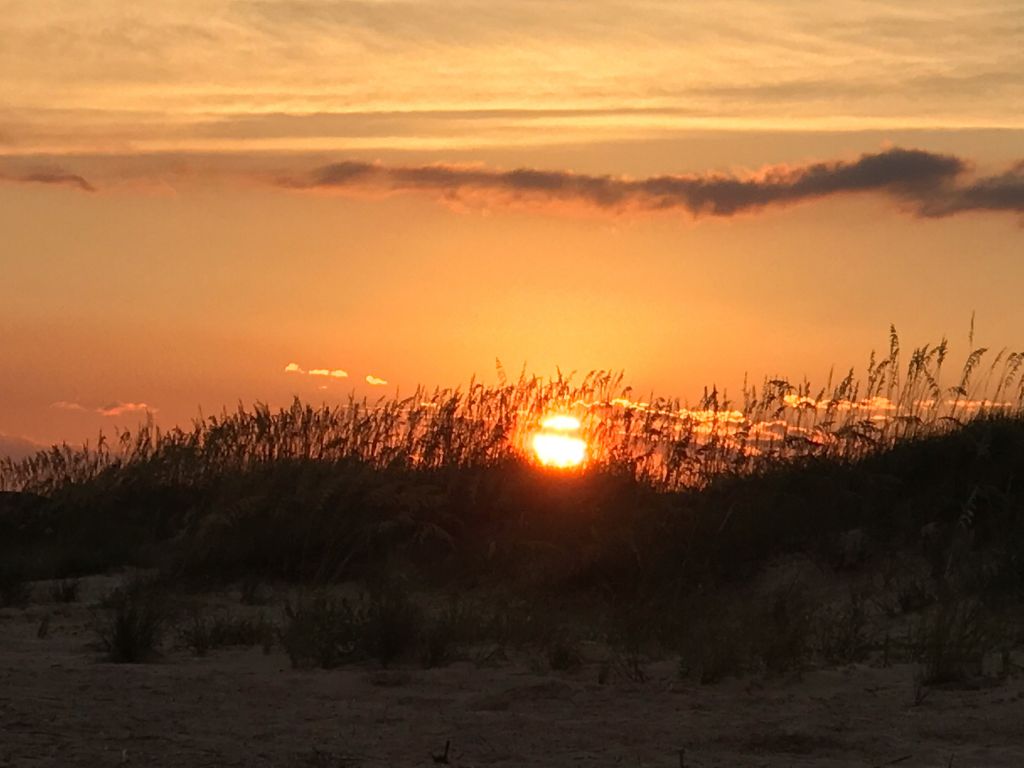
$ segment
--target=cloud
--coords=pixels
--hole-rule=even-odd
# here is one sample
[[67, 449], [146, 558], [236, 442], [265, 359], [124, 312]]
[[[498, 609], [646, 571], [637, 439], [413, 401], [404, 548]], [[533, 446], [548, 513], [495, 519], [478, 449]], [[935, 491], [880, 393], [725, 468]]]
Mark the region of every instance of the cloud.
[[119, 416], [127, 413], [150, 412], [156, 412], [156, 409], [146, 403], [122, 402], [114, 402], [96, 409], [97, 413], [107, 417]]
[[367, 375], [365, 378], [366, 382], [372, 386], [384, 386], [388, 384], [388, 381], [382, 378], [372, 375]]
[[67, 401], [58, 401], [51, 404], [51, 407], [62, 410], [77, 411], [85, 411], [87, 409], [79, 403]]
[[86, 179], [82, 176], [77, 174], [63, 171], [37, 171], [18, 175], [0, 175], [0, 180], [15, 183], [32, 183], [73, 186], [84, 192], [95, 192], [96, 188]]
[[24, 437], [0, 434], [0, 459], [9, 459], [18, 461], [33, 455], [46, 447]]
[[342, 369], [336, 369], [322, 368], [306, 370], [296, 363], [292, 362], [285, 366], [284, 373], [294, 373], [304, 375], [337, 379], [348, 378], [348, 372]]
[[108, 417], [114, 417], [130, 413], [148, 412], [156, 413], [157, 409], [144, 402], [114, 402], [96, 407], [88, 407], [76, 402], [68, 401], [58, 401], [51, 404], [51, 408], [70, 411], [96, 413]]
[[978, 211], [1024, 213], [1024, 162], [1020, 162], [1004, 174], [980, 179], [955, 190], [949, 195], [929, 202], [922, 207], [922, 213], [928, 216], [941, 217], [963, 212]]
[[914, 149], [892, 148], [850, 160], [825, 161], [793, 166], [772, 166], [746, 175], [710, 173], [653, 176], [639, 179], [524, 168], [506, 171], [477, 167], [446, 165], [409, 166], [347, 161], [323, 165], [303, 175], [277, 179], [281, 186], [294, 189], [366, 192], [414, 192], [432, 194], [448, 200], [481, 199], [491, 204], [514, 203], [540, 204], [569, 203], [606, 211], [681, 211], [694, 217], [709, 216], [723, 217], [854, 193], [874, 193], [894, 199], [920, 216], [937, 217], [978, 210], [1024, 212], [1024, 165], [1019, 165], [1003, 175], [963, 182], [971, 163], [957, 156]]
[[[166, 183], [177, 178], [251, 185], [270, 185], [294, 191], [324, 191], [355, 195], [418, 194], [453, 203], [535, 207], [551, 213], [574, 207], [616, 216], [636, 212], [676, 212], [693, 217], [729, 217], [853, 194], [878, 196], [923, 219], [982, 212], [1024, 214], [1024, 161], [991, 176], [977, 176], [968, 158], [924, 150], [895, 147], [854, 157], [788, 165], [774, 165], [746, 172], [707, 172], [655, 175], [641, 178], [530, 168], [506, 170], [489, 167], [448, 164], [410, 165], [348, 160], [311, 166], [317, 155], [290, 156], [261, 153], [232, 155], [213, 153], [197, 154], [77, 156], [91, 178], [96, 175], [114, 188], [127, 183]], [[0, 156], [0, 177], [24, 181], [30, 177], [21, 161]], [[77, 174], [63, 171], [39, 175], [54, 183], [93, 185]], [[288, 372], [311, 373], [291, 362]], [[45, 162], [45, 156], [35, 156], [30, 162]]]

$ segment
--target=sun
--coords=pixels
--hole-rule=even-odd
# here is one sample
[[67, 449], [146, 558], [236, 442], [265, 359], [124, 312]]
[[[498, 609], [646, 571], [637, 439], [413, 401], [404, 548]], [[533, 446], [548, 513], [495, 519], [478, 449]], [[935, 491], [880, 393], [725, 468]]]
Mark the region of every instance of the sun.
[[587, 446], [585, 441], [578, 436], [580, 421], [574, 417], [562, 414], [547, 416], [541, 423], [541, 429], [532, 436], [532, 446], [535, 456], [541, 465], [561, 469], [567, 469], [581, 466], [587, 458]]

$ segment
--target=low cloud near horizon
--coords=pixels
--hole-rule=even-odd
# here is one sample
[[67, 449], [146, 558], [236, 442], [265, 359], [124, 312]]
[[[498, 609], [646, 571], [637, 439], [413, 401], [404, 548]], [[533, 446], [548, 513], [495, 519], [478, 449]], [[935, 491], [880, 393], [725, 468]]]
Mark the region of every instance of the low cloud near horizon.
[[[978, 177], [971, 174], [973, 163], [956, 155], [894, 147], [852, 158], [793, 165], [775, 165], [745, 174], [711, 172], [634, 178], [526, 168], [503, 170], [480, 166], [440, 164], [402, 165], [360, 161], [342, 161], [299, 170], [269, 172], [253, 157], [252, 167], [218, 166], [217, 156], [198, 157], [190, 166], [192, 171], [205, 164], [212, 174], [248, 183], [269, 184], [289, 191], [377, 195], [402, 193], [430, 195], [444, 201], [481, 202], [491, 206], [524, 205], [557, 211], [559, 206], [573, 206], [613, 214], [680, 211], [692, 217], [728, 217], [851, 194], [882, 195], [919, 218], [941, 218], [969, 212], [995, 212], [1024, 214], [1024, 160], [999, 174]], [[0, 156], [0, 180], [16, 183], [45, 183], [69, 185], [85, 191], [95, 191], [97, 186], [80, 175], [65, 169], [34, 173], [6, 173]], [[112, 175], [116, 180], [146, 180], [147, 173], [166, 181], [169, 163], [160, 157], [131, 157]], [[118, 157], [110, 156], [105, 161], [116, 165]]]
[[23, 437], [3, 434], [0, 434], [0, 460], [5, 459], [9, 459], [13, 461], [19, 461], [35, 454], [41, 450], [45, 450], [46, 446]]
[[130, 413], [141, 413], [146, 412], [155, 413], [159, 410], [144, 402], [114, 402], [94, 407], [88, 407], [74, 401], [58, 401], [51, 404], [52, 408], [69, 411], [77, 411], [93, 413], [108, 417], [115, 417]]

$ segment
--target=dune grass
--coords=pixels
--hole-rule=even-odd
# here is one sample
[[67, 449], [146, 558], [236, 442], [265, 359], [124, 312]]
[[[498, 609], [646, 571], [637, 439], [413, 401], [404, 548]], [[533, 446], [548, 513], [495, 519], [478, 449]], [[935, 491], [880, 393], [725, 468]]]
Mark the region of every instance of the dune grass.
[[[393, 583], [397, 575], [420, 588], [446, 593], [487, 588], [518, 605], [548, 604], [547, 609], [518, 611], [506, 632], [544, 638], [552, 666], [573, 667], [578, 637], [539, 617], [573, 606], [592, 606], [618, 647], [616, 667], [642, 679], [645, 649], [658, 644], [690, 648], [683, 656], [700, 679], [715, 680], [734, 668], [792, 669], [810, 654], [837, 661], [859, 660], [880, 643], [870, 623], [880, 610], [861, 595], [812, 613], [800, 591], [739, 599], [716, 615], [716, 597], [784, 556], [798, 556], [836, 573], [920, 552], [928, 573], [887, 589], [885, 609], [895, 615], [969, 598], [987, 605], [1024, 598], [1024, 391], [1021, 353], [973, 352], [951, 386], [940, 380], [948, 345], [915, 349], [903, 365], [895, 332], [886, 358], [872, 361], [862, 384], [851, 375], [817, 392], [776, 379], [746, 390], [735, 404], [711, 388], [696, 406], [652, 397], [639, 402], [618, 376], [529, 378], [390, 399], [316, 408], [296, 402], [276, 412], [261, 404], [197, 421], [190, 429], [159, 430], [152, 422], [87, 448], [60, 447], [0, 467], [3, 488], [16, 492], [0, 499], [0, 557], [19, 566], [4, 583], [34, 578], [63, 579], [125, 565], [159, 568], [165, 578], [199, 586], [279, 580], [315, 590], [337, 582]], [[462, 620], [433, 611], [420, 615], [403, 597], [358, 606], [313, 597], [292, 603], [280, 641], [300, 664], [335, 665], [354, 654], [383, 662], [418, 654], [440, 665], [463, 640]], [[555, 411], [577, 414], [592, 452], [585, 472], [551, 472], [535, 466], [525, 447], [540, 418]], [[123, 623], [144, 642], [151, 626], [143, 602], [125, 600]], [[195, 625], [195, 646], [212, 647], [220, 642], [205, 619]], [[127, 658], [146, 655], [123, 647], [111, 628], [111, 654]], [[501, 636], [501, 612], [493, 612], [485, 636]]]

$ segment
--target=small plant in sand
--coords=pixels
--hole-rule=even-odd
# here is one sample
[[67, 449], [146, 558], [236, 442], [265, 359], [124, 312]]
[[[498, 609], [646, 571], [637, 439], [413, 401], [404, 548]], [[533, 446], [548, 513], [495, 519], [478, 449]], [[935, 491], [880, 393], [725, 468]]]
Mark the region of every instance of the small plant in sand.
[[249, 617], [232, 615], [224, 611], [210, 613], [199, 609], [191, 611], [185, 624], [177, 629], [180, 642], [198, 656], [204, 656], [210, 650], [225, 647], [248, 647], [261, 645], [267, 648], [272, 646], [276, 628], [261, 614], [255, 619]]
[[21, 574], [14, 570], [0, 566], [0, 607], [16, 607], [23, 608], [30, 602], [31, 592], [29, 583], [22, 578]]
[[78, 600], [80, 585], [79, 579], [62, 579], [57, 581], [52, 585], [51, 592], [51, 597], [54, 602], [65, 603], [72, 603]]
[[555, 671], [572, 671], [582, 667], [583, 659], [580, 644], [572, 634], [566, 631], [561, 631], [548, 641], [546, 649], [546, 656], [549, 668]]
[[151, 661], [158, 655], [163, 636], [169, 624], [171, 616], [166, 596], [151, 580], [135, 577], [115, 591], [104, 600], [96, 619], [96, 630], [111, 662], [119, 663], [137, 663]]
[[869, 605], [865, 595], [859, 592], [851, 592], [846, 601], [826, 608], [816, 614], [818, 648], [823, 658], [830, 663], [842, 664], [863, 661], [867, 656], [871, 647]]
[[359, 648], [360, 621], [356, 611], [348, 600], [336, 597], [326, 592], [318, 592], [312, 595], [300, 595], [295, 598], [286, 600], [284, 608], [285, 622], [279, 633], [279, 640], [294, 667], [306, 667], [313, 666], [325, 669], [332, 669], [354, 658]]
[[372, 594], [363, 609], [360, 624], [360, 641], [365, 654], [377, 660], [385, 667], [408, 654], [417, 646], [423, 633], [424, 623], [423, 613], [404, 591], [393, 587], [388, 587]]
[[941, 603], [921, 617], [912, 631], [911, 647], [920, 666], [915, 679], [920, 686], [932, 686], [962, 682], [981, 673], [984, 655], [999, 647], [999, 639], [991, 618], [980, 603], [972, 599], [952, 598]]

